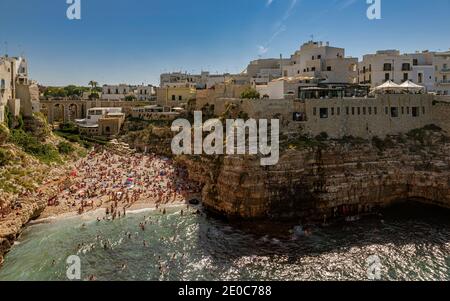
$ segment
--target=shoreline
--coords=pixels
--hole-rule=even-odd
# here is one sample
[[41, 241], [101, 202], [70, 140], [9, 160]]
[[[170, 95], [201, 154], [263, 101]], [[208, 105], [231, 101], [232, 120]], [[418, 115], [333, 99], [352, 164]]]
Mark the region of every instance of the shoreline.
[[[68, 212], [64, 213], [42, 217], [38, 217], [37, 219], [31, 221], [26, 225], [31, 226], [46, 223], [52, 222], [56, 222], [67, 219], [78, 218], [89, 220], [105, 217], [106, 213], [106, 208], [100, 207], [93, 210], [80, 214], [75, 211]], [[160, 205], [157, 209], [156, 204], [144, 203], [134, 204], [126, 210], [127, 215], [130, 214], [137, 214], [151, 211], [155, 211], [161, 208], [172, 208], [184, 206], [189, 204], [185, 202], [174, 202], [171, 203]]]

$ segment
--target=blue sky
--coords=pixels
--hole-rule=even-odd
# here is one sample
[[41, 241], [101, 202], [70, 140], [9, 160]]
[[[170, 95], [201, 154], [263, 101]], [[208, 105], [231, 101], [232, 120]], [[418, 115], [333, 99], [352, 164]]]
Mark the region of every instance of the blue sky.
[[346, 48], [348, 55], [357, 57], [382, 49], [397, 49], [410, 52], [417, 50], [448, 50], [450, 46], [450, 17], [450, 0], [382, 0], [382, 20], [369, 21], [366, 16], [367, 5], [365, 0], [82, 0], [82, 20], [71, 21], [66, 18], [67, 0], [0, 0], [0, 11], [4, 12], [0, 19], [0, 53], [4, 54], [6, 40], [10, 56], [24, 54], [29, 58], [31, 77], [44, 84], [63, 85], [71, 83], [86, 85], [91, 79], [101, 83], [159, 84], [159, 73], [171, 71], [199, 72], [203, 69], [213, 72], [241, 72], [250, 60], [260, 57], [287, 57], [313, 36], [315, 40], [330, 41], [332, 45]]

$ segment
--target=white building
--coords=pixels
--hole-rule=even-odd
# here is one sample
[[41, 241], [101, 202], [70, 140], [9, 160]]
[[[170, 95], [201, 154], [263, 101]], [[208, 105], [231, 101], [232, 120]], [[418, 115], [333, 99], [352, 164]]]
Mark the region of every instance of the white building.
[[282, 59], [280, 56], [280, 59], [276, 59], [272, 58], [268, 59], [260, 59], [252, 61], [247, 67], [246, 73], [249, 77], [251, 85], [267, 85], [271, 81], [278, 78], [282, 77], [283, 67], [288, 65], [290, 61], [289, 59]]
[[277, 79], [271, 81], [266, 85], [257, 85], [256, 89], [260, 95], [261, 98], [272, 99], [285, 99], [290, 97], [297, 98], [299, 97], [299, 87], [306, 87], [315, 86], [319, 84], [319, 80], [309, 77], [300, 77], [285, 77]]
[[366, 84], [371, 86], [372, 88], [380, 85], [389, 80], [399, 84], [409, 80], [415, 83], [426, 87], [429, 92], [435, 91], [435, 83], [433, 61], [435, 53], [426, 51], [422, 52], [417, 52], [413, 54], [402, 54], [397, 50], [383, 50], [373, 54], [364, 55], [362, 62], [359, 63], [359, 80], [360, 84]]
[[134, 95], [134, 87], [131, 86], [126, 84], [120, 84], [118, 85], [104, 85], [102, 88], [102, 99], [107, 100], [124, 100], [127, 96]]
[[136, 87], [135, 87], [134, 91], [137, 99], [143, 101], [152, 100], [156, 100], [156, 91], [154, 86], [150, 85], [144, 86], [146, 85], [140, 85]]
[[283, 77], [293, 77], [300, 76], [321, 79], [329, 83], [347, 83], [352, 84], [357, 83], [358, 71], [358, 59], [345, 57], [345, 48], [330, 47], [328, 43], [309, 41], [301, 46], [300, 50], [296, 51], [291, 57], [289, 64], [283, 67]]
[[435, 53], [433, 64], [434, 65], [435, 79], [436, 85], [435, 90], [437, 94], [442, 95], [450, 95], [450, 51], [445, 52]]

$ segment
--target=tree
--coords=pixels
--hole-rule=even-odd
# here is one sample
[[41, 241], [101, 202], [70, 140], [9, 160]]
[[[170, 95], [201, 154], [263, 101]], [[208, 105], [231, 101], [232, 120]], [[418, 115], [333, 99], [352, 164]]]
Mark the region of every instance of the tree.
[[129, 95], [125, 97], [125, 101], [131, 101], [129, 102], [134, 101], [138, 99], [133, 95]]
[[97, 88], [98, 84], [98, 82], [91, 80], [88, 85], [91, 86], [91, 94], [93, 90]]
[[255, 89], [251, 88], [248, 88], [242, 92], [241, 97], [241, 98], [246, 99], [259, 99], [260, 97], [260, 93], [258, 93]]

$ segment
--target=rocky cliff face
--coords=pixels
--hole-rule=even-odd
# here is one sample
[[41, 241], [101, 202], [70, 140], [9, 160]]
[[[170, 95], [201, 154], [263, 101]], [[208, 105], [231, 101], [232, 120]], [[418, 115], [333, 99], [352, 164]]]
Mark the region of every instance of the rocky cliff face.
[[414, 131], [403, 137], [388, 138], [384, 140], [363, 141], [351, 138], [346, 141], [326, 141], [318, 143], [300, 143], [291, 140], [292, 145], [287, 144], [278, 165], [270, 167], [261, 167], [259, 158], [228, 156], [222, 159], [190, 157], [182, 158], [181, 162], [188, 167], [192, 179], [204, 183], [203, 196], [204, 206], [211, 211], [227, 217], [250, 219], [292, 219], [296, 218], [320, 221], [327, 219], [374, 212], [377, 208], [389, 206], [394, 202], [415, 199], [445, 207], [450, 207], [450, 144], [444, 134], [432, 128]]

